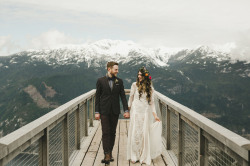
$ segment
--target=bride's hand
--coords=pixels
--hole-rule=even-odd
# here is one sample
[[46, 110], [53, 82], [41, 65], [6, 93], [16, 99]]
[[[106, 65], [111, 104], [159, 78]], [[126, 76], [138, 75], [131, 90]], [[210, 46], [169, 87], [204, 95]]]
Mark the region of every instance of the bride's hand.
[[159, 116], [158, 118], [156, 115], [155, 120], [160, 122]]

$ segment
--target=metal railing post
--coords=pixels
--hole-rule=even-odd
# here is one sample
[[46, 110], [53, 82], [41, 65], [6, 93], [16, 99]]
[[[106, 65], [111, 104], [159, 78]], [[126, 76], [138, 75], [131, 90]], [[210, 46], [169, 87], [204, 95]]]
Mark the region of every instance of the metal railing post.
[[178, 166], [182, 166], [182, 122], [181, 115], [182, 114], [178, 113]]
[[198, 132], [199, 142], [199, 150], [198, 165], [201, 166], [205, 166], [205, 138], [202, 134], [202, 129], [200, 128]]
[[167, 107], [167, 111], [166, 109], [167, 113], [167, 139], [166, 140], [167, 150], [170, 150], [170, 133], [171, 135], [170, 130], [170, 110], [168, 105]]
[[40, 160], [39, 165], [44, 166], [49, 166], [49, 132], [48, 128], [45, 128], [44, 131], [44, 135], [43, 135], [41, 139], [40, 137], [39, 144], [40, 144], [39, 147], [40, 148], [39, 152], [39, 156]]
[[93, 116], [95, 120], [95, 94], [93, 97]]
[[208, 147], [208, 141], [206, 138], [204, 141], [205, 146], [204, 147], [204, 166], [208, 166], [208, 162], [209, 160], [208, 155], [209, 157], [208, 150], [209, 150]]
[[93, 97], [91, 97], [91, 99], [89, 101], [89, 115], [90, 123], [90, 127], [93, 127]]
[[75, 128], [76, 129], [75, 132], [76, 130], [75, 135], [76, 149], [79, 150], [80, 148], [80, 106], [79, 103], [76, 111], [75, 122]]
[[64, 166], [68, 166], [69, 164], [69, 114], [67, 113], [63, 122], [63, 141], [64, 139], [63, 144], [63, 164]]
[[245, 166], [250, 166], [250, 150], [248, 150], [248, 162], [246, 161], [244, 161], [243, 166], [244, 166], [247, 165]]
[[85, 136], [88, 136], [88, 110], [87, 99], [86, 102], [84, 104], [84, 109], [85, 107], [84, 111], [85, 111], [84, 117], [85, 121], [84, 119], [85, 125]]
[[[163, 105], [164, 104], [162, 104], [160, 99], [158, 99], [159, 109], [161, 114], [162, 120], [162, 125], [165, 126], [166, 126], [166, 118], [167, 120], [166, 116], [163, 116], [163, 107], [162, 109]], [[165, 138], [166, 142], [167, 145], [167, 139], [166, 141], [167, 138], [167, 131], [166, 130], [168, 129], [164, 128], [163, 126], [163, 131], [165, 129], [165, 131], [163, 137]]]

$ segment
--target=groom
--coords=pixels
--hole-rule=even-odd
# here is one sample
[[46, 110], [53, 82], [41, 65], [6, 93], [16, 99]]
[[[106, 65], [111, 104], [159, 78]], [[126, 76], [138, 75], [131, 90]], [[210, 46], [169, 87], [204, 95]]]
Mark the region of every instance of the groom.
[[101, 119], [102, 133], [102, 140], [104, 152], [104, 159], [100, 162], [107, 164], [115, 160], [112, 156], [112, 151], [114, 146], [116, 133], [116, 128], [120, 112], [120, 106], [119, 97], [120, 95], [123, 106], [125, 112], [123, 116], [126, 118], [129, 118], [128, 106], [125, 94], [124, 87], [122, 79], [121, 79], [117, 77], [118, 71], [118, 63], [114, 62], [108, 62], [107, 65], [107, 72], [106, 76], [102, 77], [97, 80], [96, 86], [96, 90], [95, 113], [95, 119], [97, 120]]

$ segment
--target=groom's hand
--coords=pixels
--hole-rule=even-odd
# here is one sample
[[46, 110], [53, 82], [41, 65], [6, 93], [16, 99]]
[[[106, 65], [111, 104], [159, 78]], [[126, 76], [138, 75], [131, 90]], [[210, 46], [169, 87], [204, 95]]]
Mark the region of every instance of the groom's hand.
[[95, 119], [98, 120], [100, 119], [100, 114], [98, 113], [95, 114]]
[[129, 112], [126, 112], [123, 114], [124, 118], [129, 118], [130, 116]]

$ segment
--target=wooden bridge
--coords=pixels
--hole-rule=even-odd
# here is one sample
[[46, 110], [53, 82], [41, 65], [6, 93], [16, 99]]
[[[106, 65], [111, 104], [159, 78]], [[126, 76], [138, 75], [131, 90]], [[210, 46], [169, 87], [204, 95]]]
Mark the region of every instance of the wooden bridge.
[[[98, 121], [94, 121], [94, 126], [89, 133], [89, 137], [82, 144], [80, 149], [77, 153], [72, 161], [71, 165], [77, 165], [86, 166], [84, 165], [102, 166], [101, 161], [103, 159], [104, 155], [102, 146], [101, 135], [102, 134], [101, 130], [101, 126], [99, 122]], [[127, 166], [132, 165], [137, 166], [142, 164], [138, 163], [134, 164], [127, 160], [126, 157], [126, 151], [127, 137], [129, 122], [129, 120], [119, 120], [117, 128], [115, 145], [113, 150], [113, 154], [115, 161], [110, 163], [110, 166]], [[156, 166], [175, 165], [172, 161], [167, 151], [168, 150], [164, 150], [163, 155], [157, 158], [152, 161], [151, 166]]]
[[[101, 131], [100, 122], [93, 119], [94, 115], [95, 89], [84, 94], [55, 109], [47, 114], [0, 139], [0, 166], [11, 165], [15, 166], [38, 165], [45, 166], [52, 165], [97, 166], [105, 165], [100, 162], [103, 157], [103, 152], [101, 138]], [[163, 127], [162, 131], [163, 145], [163, 151], [162, 155], [152, 161], [151, 166], [161, 166], [165, 165], [174, 166], [205, 166], [209, 165], [224, 166], [250, 166], [250, 141], [234, 133], [219, 125], [190, 109], [172, 100], [156, 91], [155, 98], [157, 114], [161, 117]], [[139, 163], [133, 164], [126, 160], [126, 148], [129, 120], [120, 119], [117, 128], [117, 134], [113, 154], [115, 161], [110, 163], [111, 166], [134, 166], [142, 165]], [[126, 94], [129, 94], [129, 90], [126, 90]]]

